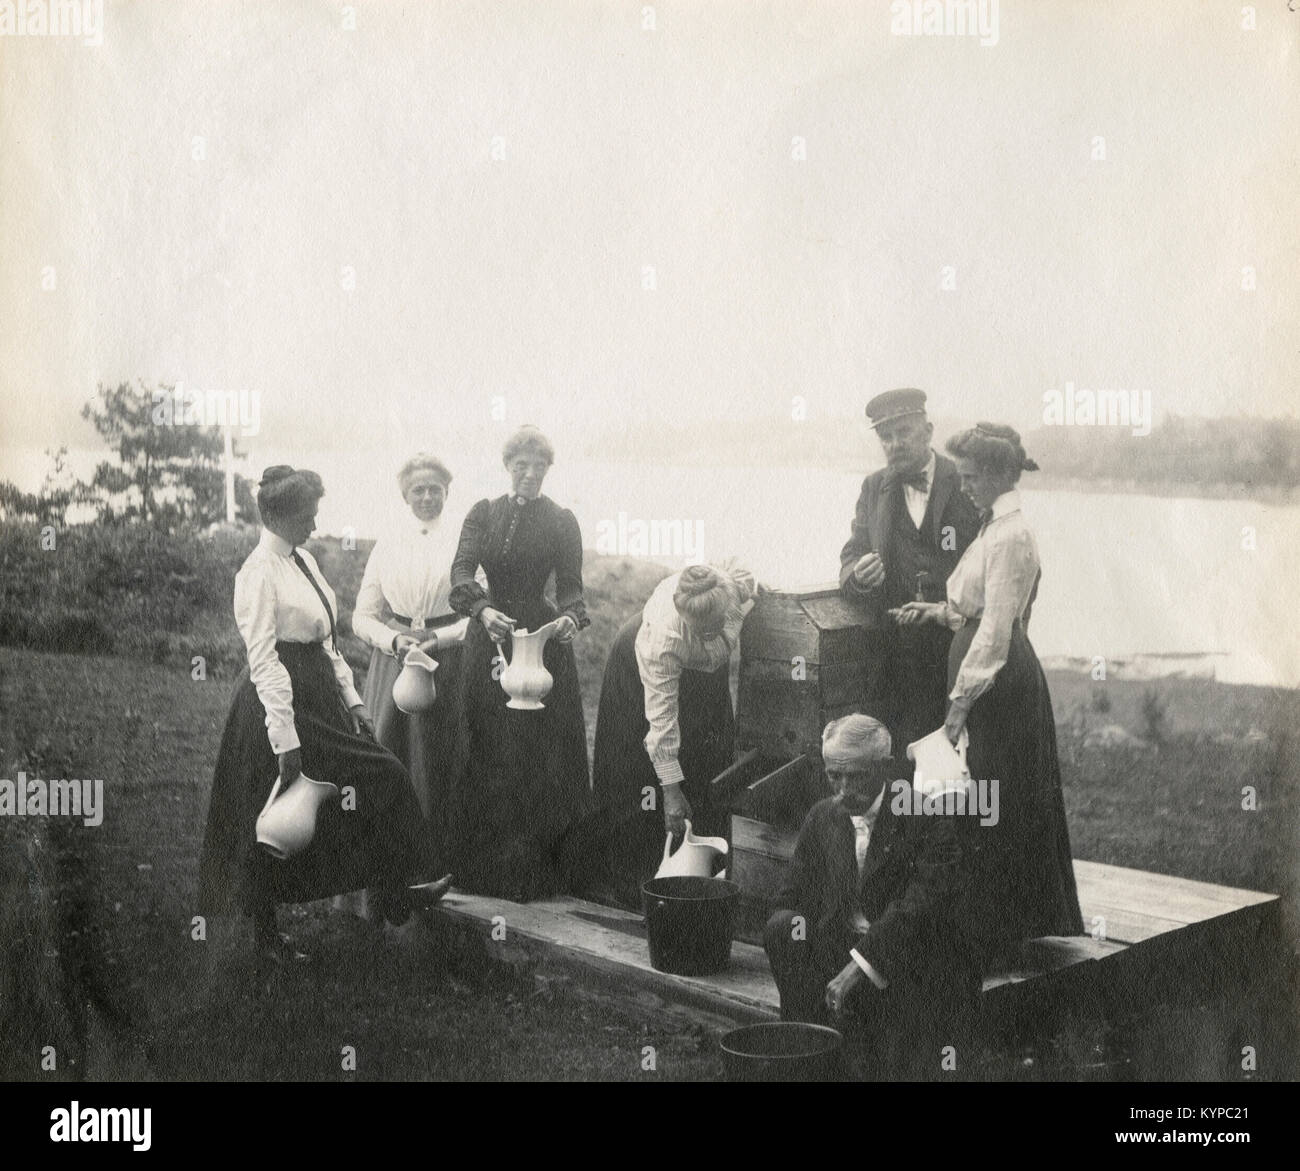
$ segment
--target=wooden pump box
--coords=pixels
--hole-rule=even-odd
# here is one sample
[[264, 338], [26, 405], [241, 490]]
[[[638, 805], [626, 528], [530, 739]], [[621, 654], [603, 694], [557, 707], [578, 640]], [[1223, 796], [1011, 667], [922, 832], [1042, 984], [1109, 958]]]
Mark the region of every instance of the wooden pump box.
[[763, 925], [782, 883], [798, 829], [810, 805], [830, 794], [823, 777], [820, 750], [823, 727], [832, 719], [863, 709], [869, 673], [879, 661], [878, 640], [865, 610], [845, 600], [834, 584], [803, 589], [764, 592], [747, 617], [741, 631], [736, 737], [738, 754], [735, 764], [714, 780], [716, 796], [732, 810], [729, 876], [743, 888], [736, 937], [761, 944]]
[[807, 753], [819, 760], [822, 729], [829, 720], [862, 709], [869, 670], [877, 659], [876, 638], [865, 610], [845, 600], [834, 585], [799, 590], [764, 592], [742, 625], [737, 720], [737, 748], [760, 748], [765, 754], [787, 758]]

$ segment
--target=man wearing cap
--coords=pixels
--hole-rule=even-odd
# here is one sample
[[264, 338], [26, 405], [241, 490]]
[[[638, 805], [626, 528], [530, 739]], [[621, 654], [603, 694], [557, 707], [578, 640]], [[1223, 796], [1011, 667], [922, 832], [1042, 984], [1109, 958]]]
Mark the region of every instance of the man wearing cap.
[[841, 551], [840, 588], [845, 597], [866, 607], [880, 643], [867, 683], [866, 710], [888, 724], [900, 759], [907, 744], [944, 725], [947, 708], [947, 654], [952, 634], [940, 625], [898, 626], [888, 612], [912, 601], [944, 601], [946, 580], [978, 531], [981, 517], [960, 489], [955, 463], [931, 449], [933, 426], [925, 415], [926, 394], [917, 388], [886, 391], [869, 401], [865, 410], [886, 455], [886, 467], [865, 478], [857, 504], [850, 538]]
[[822, 754], [826, 776], [834, 795], [812, 806], [800, 831], [787, 886], [766, 926], [764, 944], [780, 994], [782, 1019], [830, 1024], [851, 1016], [866, 1030], [882, 1074], [922, 1078], [942, 1075], [945, 1046], [956, 1048], [958, 1068], [969, 1054], [965, 1033], [979, 989], [978, 971], [963, 929], [969, 915], [963, 836], [957, 816], [913, 815], [912, 793], [905, 782], [889, 783], [894, 774], [889, 730], [878, 721], [857, 713], [830, 722], [823, 733]]

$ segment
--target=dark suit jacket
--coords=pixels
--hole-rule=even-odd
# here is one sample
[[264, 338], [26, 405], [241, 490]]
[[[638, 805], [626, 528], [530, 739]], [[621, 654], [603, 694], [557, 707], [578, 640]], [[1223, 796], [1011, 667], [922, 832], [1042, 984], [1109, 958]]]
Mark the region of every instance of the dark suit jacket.
[[[854, 566], [861, 557], [874, 550], [889, 565], [893, 507], [905, 507], [904, 490], [893, 473], [886, 467], [870, 475], [864, 481], [856, 507], [851, 536], [841, 551], [840, 588], [846, 598], [865, 605], [877, 625], [884, 622], [883, 589], [864, 590], [853, 577]], [[955, 549], [944, 551], [950, 573], [961, 554], [976, 536], [980, 526], [980, 517], [975, 507], [959, 490], [959, 477], [954, 462], [936, 453], [936, 464], [931, 490], [931, 538], [936, 548], [941, 548], [943, 529], [951, 525], [955, 535]]]
[[[833, 798], [824, 799], [811, 808], [801, 828], [782, 905], [798, 911], [808, 921], [810, 942], [824, 972], [843, 968], [853, 947], [892, 984], [930, 985], [955, 981], [967, 989], [975, 977], [962, 927], [966, 869], [959, 831], [953, 817], [896, 815], [890, 810], [895, 790], [888, 784], [872, 832], [861, 877], [857, 870], [854, 829], [849, 813]], [[851, 928], [854, 911], [860, 909], [871, 928], [863, 935]], [[911, 786], [906, 790], [907, 808], [911, 807]]]

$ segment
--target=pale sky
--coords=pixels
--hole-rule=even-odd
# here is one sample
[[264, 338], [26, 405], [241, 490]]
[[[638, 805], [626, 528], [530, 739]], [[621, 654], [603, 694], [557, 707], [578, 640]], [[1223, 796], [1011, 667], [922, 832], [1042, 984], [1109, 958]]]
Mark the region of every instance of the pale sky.
[[1279, 1], [1257, 5], [1257, 30], [1243, 30], [1240, 0], [1010, 0], [999, 5], [997, 45], [966, 37], [892, 35], [889, 3], [655, 3], [650, 31], [640, 2], [357, 3], [351, 32], [337, 3], [108, 2], [101, 46], [53, 37], [0, 37], [0, 443], [25, 447], [90, 442], [76, 412], [98, 382], [140, 379], [257, 392], [267, 443], [383, 452], [501, 432], [492, 401], [502, 395], [507, 422], [537, 421], [558, 440], [654, 414], [679, 421], [788, 415], [792, 395], [804, 395], [810, 415], [857, 413], [869, 395], [895, 384], [926, 387], [937, 414], [1040, 424], [1043, 391], [1064, 385], [1151, 390], [1155, 415], [1294, 412], [1300, 216], [1295, 215], [1300, 18]]

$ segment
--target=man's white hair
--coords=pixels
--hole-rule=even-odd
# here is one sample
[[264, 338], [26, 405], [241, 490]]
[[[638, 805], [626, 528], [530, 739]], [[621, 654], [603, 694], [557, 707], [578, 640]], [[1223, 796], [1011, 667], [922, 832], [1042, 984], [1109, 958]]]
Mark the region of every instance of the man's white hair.
[[867, 762], [890, 758], [892, 751], [892, 739], [887, 728], [877, 720], [861, 714], [855, 713], [830, 721], [825, 727], [822, 737], [822, 755], [824, 761], [850, 761]]

